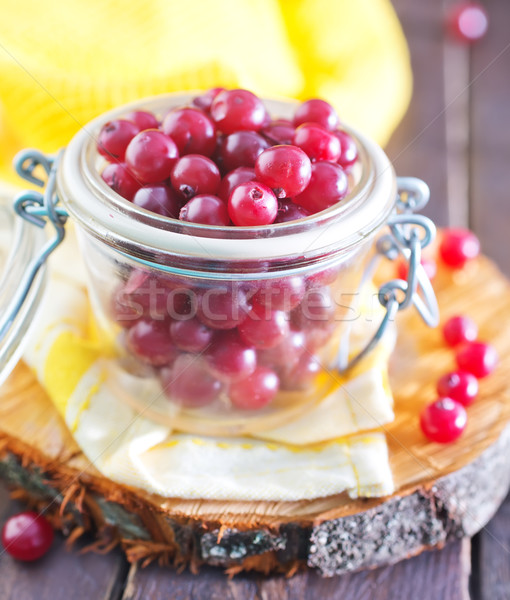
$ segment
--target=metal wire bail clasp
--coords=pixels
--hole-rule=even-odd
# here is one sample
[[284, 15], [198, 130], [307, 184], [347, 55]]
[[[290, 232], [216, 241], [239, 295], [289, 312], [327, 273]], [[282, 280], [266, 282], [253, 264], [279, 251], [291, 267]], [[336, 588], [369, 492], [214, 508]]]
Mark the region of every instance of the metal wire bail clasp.
[[[376, 244], [377, 258], [384, 257], [393, 261], [400, 257], [407, 261], [408, 266], [407, 279], [394, 279], [387, 282], [379, 288], [379, 302], [387, 310], [377, 330], [364, 348], [344, 365], [338, 364], [340, 371], [346, 371], [354, 366], [374, 348], [381, 339], [397, 312], [413, 305], [427, 325], [434, 327], [439, 324], [439, 311], [435, 294], [429, 279], [421, 263], [421, 251], [435, 239], [436, 227], [430, 219], [422, 215], [413, 214], [416, 210], [421, 210], [428, 202], [430, 195], [428, 186], [421, 180], [411, 177], [397, 178], [398, 188], [394, 214], [388, 219], [389, 233], [380, 237]], [[372, 260], [364, 279], [371, 278], [379, 260]]]
[[[6, 310], [0, 317], [0, 340], [4, 340], [22, 307], [39, 272], [45, 264], [48, 257], [62, 241], [65, 235], [65, 224], [68, 216], [65, 210], [57, 205], [59, 201], [56, 191], [56, 175], [61, 153], [55, 157], [47, 156], [36, 150], [29, 149], [23, 151], [16, 155], [14, 162], [15, 169], [22, 178], [41, 187], [45, 186], [44, 193], [28, 190], [21, 193], [14, 199], [13, 208], [18, 215], [27, 221], [40, 228], [44, 228], [47, 224], [51, 224], [53, 233], [40, 249], [29, 265], [22, 277], [19, 285]], [[36, 174], [38, 168], [43, 170], [47, 177], [46, 182]]]

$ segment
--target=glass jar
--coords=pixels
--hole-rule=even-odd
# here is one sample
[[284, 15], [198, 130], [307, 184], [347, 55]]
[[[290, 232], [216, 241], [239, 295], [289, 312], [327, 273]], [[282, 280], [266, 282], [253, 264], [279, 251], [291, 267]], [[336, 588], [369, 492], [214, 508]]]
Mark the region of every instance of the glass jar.
[[[421, 248], [432, 239], [434, 227], [426, 218], [404, 213], [427, 194], [421, 182], [408, 182], [406, 193], [397, 194], [397, 180], [388, 158], [374, 142], [348, 128], [358, 147], [359, 161], [349, 175], [350, 191], [344, 200], [328, 209], [298, 221], [255, 227], [225, 227], [194, 224], [160, 216], [134, 205], [113, 192], [100, 177], [103, 159], [96, 151], [96, 139], [103, 124], [131, 110], [149, 110], [161, 117], [170, 108], [187, 104], [193, 94], [171, 94], [122, 107], [104, 114], [79, 131], [57, 161], [45, 164], [40, 155], [23, 155], [18, 162], [20, 173], [34, 181], [34, 163], [41, 163], [50, 174], [46, 194], [35, 202], [33, 193], [17, 198], [17, 211], [34, 222], [47, 216], [61, 237], [67, 216], [74, 221], [82, 254], [89, 276], [87, 286], [100, 342], [110, 368], [108, 384], [115, 393], [149, 417], [162, 421], [181, 431], [220, 435], [245, 435], [283, 424], [322, 400], [338, 380], [338, 374], [372, 349], [396, 311], [412, 302], [431, 324], [437, 319], [432, 291], [419, 264]], [[382, 290], [381, 301], [386, 309], [384, 320], [357, 358], [348, 336], [362, 284], [371, 277], [372, 257], [379, 251], [393, 258], [398, 253], [410, 261], [408, 281], [394, 280]], [[295, 103], [268, 100], [265, 105], [273, 117], [289, 118]], [[425, 235], [417, 235], [417, 226], [425, 230]]]

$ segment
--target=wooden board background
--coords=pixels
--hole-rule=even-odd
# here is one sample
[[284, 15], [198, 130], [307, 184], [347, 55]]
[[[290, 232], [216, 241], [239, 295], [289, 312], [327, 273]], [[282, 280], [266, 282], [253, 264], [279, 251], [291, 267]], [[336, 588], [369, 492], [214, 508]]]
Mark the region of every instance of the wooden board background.
[[[427, 211], [439, 224], [470, 225], [481, 238], [484, 250], [510, 276], [510, 255], [508, 243], [510, 228], [510, 178], [508, 140], [510, 117], [508, 102], [510, 95], [510, 31], [510, 4], [505, 0], [486, 0], [491, 22], [490, 34], [472, 49], [452, 44], [443, 34], [443, 13], [451, 0], [430, 0], [426, 2], [394, 1], [409, 39], [415, 78], [414, 96], [411, 108], [387, 149], [399, 174], [420, 176], [428, 182], [432, 191], [432, 199]], [[430, 552], [391, 567], [325, 580], [312, 573], [297, 574], [294, 578], [243, 576], [230, 581], [215, 570], [206, 571], [198, 577], [166, 571], [153, 567], [143, 571], [127, 565], [118, 552], [105, 556], [67, 554], [60, 538], [48, 557], [35, 565], [18, 565], [3, 554], [0, 558], [0, 599], [96, 599], [223, 598], [232, 599], [286, 598], [407, 599], [420, 590], [420, 599], [467, 599], [504, 599], [510, 597], [510, 505], [509, 501], [482, 532], [473, 539], [452, 544], [440, 551]], [[0, 521], [19, 508], [2, 490], [0, 494]]]

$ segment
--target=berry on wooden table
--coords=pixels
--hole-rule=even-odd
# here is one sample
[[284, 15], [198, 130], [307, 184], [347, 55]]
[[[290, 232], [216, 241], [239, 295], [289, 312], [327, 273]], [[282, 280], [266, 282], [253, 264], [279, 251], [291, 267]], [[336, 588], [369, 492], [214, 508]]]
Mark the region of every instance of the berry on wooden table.
[[439, 398], [439, 399], [425, 407], [420, 416], [420, 425], [423, 432], [428, 439], [435, 442], [444, 444], [453, 442], [460, 437], [466, 427], [467, 421], [467, 414], [463, 405], [448, 397]]
[[479, 386], [477, 378], [473, 374], [463, 371], [457, 370], [444, 375], [437, 381], [437, 392], [440, 397], [449, 397], [465, 406], [472, 404], [478, 393]]
[[6, 552], [16, 559], [23, 561], [33, 561], [39, 559], [48, 552], [52, 544], [54, 537], [54, 532], [50, 524], [43, 516], [31, 511], [26, 511], [13, 516], [7, 520], [2, 529], [2, 544]]
[[493, 346], [489, 344], [481, 342], [473, 342], [462, 346], [456, 356], [456, 360], [460, 369], [471, 373], [479, 379], [486, 377], [494, 371], [497, 366], [499, 359], [497, 352]]
[[445, 341], [451, 348], [467, 342], [472, 342], [476, 340], [478, 333], [478, 328], [475, 322], [467, 316], [460, 315], [456, 315], [447, 320], [443, 327], [442, 333]]
[[445, 229], [439, 248], [439, 253], [444, 263], [448, 266], [457, 269], [462, 268], [468, 261], [478, 257], [480, 250], [480, 244], [478, 238], [471, 231], [464, 229]]
[[447, 24], [449, 31], [453, 37], [460, 41], [467, 43], [473, 43], [483, 38], [487, 31], [489, 23], [487, 11], [482, 3], [470, 1], [468, 2], [460, 2], [452, 7], [448, 15]]

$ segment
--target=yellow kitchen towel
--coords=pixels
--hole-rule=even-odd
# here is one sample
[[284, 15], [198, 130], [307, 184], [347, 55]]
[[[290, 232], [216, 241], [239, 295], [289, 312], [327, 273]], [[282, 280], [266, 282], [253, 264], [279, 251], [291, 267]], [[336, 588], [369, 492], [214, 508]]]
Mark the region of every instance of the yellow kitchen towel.
[[[328, 395], [301, 415], [296, 415], [283, 425], [255, 433], [248, 437], [197, 435], [172, 426], [172, 415], [163, 423], [127, 403], [114, 385], [117, 376], [114, 359], [104, 356], [91, 334], [89, 301], [83, 283], [86, 278], [81, 269], [74, 237], [71, 228], [64, 243], [52, 258], [52, 268], [48, 289], [24, 355], [25, 359], [49, 394], [83, 452], [104, 475], [114, 480], [169, 497], [247, 500], [293, 500], [318, 497], [347, 491], [353, 498], [391, 494], [393, 486], [385, 437], [380, 428], [393, 420], [392, 397], [387, 380], [387, 364], [394, 342], [394, 331], [385, 338], [377, 350], [347, 378], [336, 377]], [[176, 424], [181, 408], [169, 403], [159, 389], [155, 389], [148, 390], [147, 407], [173, 409]], [[379, 313], [368, 319], [360, 318], [354, 322], [357, 337], [366, 338], [378, 323]], [[144, 385], [145, 379], [132, 377], [133, 385]], [[362, 316], [369, 303], [362, 303], [360, 309]]]
[[324, 97], [336, 106], [342, 119], [384, 144], [406, 109], [410, 97], [411, 77], [407, 46], [398, 21], [389, 0], [153, 0], [132, 0], [19, 0], [3, 4], [0, 25], [0, 178], [14, 180], [11, 162], [16, 151], [29, 146], [52, 153], [66, 144], [77, 130], [95, 116], [115, 106], [140, 98], [172, 91], [210, 88], [214, 86], [245, 87], [263, 96], [281, 96], [305, 99], [316, 96]]

